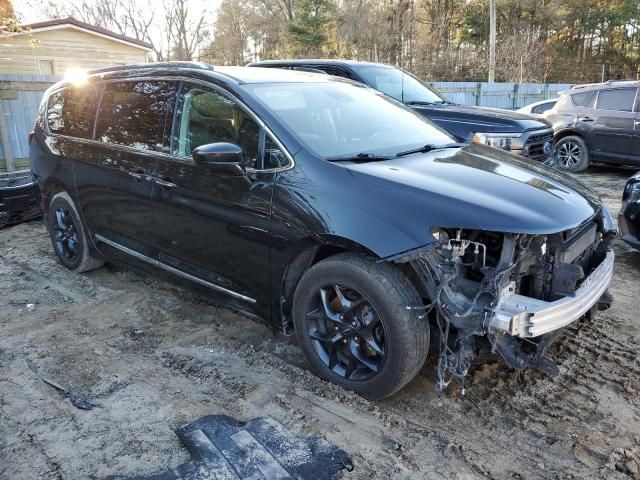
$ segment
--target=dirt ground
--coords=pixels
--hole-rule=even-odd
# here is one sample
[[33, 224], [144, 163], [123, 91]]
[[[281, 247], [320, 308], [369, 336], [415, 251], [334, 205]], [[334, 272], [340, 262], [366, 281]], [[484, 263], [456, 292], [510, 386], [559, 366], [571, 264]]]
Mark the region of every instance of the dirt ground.
[[[450, 388], [439, 403], [434, 387], [433, 360], [430, 356], [418, 377], [396, 396], [373, 403], [317, 379], [306, 368], [301, 352], [292, 340], [275, 333], [257, 320], [215, 305], [208, 296], [147, 272], [111, 265], [81, 276], [67, 271], [57, 263], [47, 234], [37, 221], [0, 231], [0, 479], [94, 479], [116, 474], [149, 474], [164, 471], [190, 458], [172, 430], [207, 414], [227, 414], [242, 420], [271, 415], [297, 435], [320, 435], [352, 455], [356, 467], [344, 479], [494, 478], [499, 479], [640, 478], [640, 364], [638, 353], [640, 338], [640, 255], [618, 240], [614, 244], [617, 260], [612, 289], [616, 301], [611, 309], [598, 315], [595, 322], [572, 326], [556, 344], [550, 354], [560, 364], [560, 375], [552, 379], [537, 371], [517, 373], [499, 362], [480, 366], [470, 375], [464, 397], [458, 387]], [[579, 176], [598, 190], [614, 214], [618, 213], [623, 185], [633, 171], [599, 167]], [[44, 375], [99, 400], [103, 406], [86, 412], [75, 407], [28, 368], [27, 359]]]

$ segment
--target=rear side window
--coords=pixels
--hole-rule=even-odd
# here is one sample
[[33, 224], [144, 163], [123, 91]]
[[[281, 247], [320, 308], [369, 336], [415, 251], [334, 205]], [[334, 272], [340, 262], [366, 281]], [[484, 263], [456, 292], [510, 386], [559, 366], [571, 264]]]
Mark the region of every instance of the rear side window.
[[574, 104], [574, 105], [584, 107], [593, 108], [593, 104], [595, 99], [595, 92], [593, 91], [578, 93], [571, 95], [571, 98]]
[[548, 102], [536, 106], [532, 108], [532, 113], [539, 114], [541, 114], [550, 109], [554, 106], [556, 102]]
[[171, 81], [163, 81], [145, 80], [134, 82], [118, 82], [105, 84], [96, 125], [96, 140], [108, 143], [128, 146], [145, 150], [169, 152], [164, 140], [165, 126], [171, 113], [177, 89], [176, 83]]
[[621, 89], [601, 90], [599, 93], [597, 103], [597, 109], [629, 112], [633, 111], [633, 107], [636, 96], [637, 88], [619, 88]]
[[47, 112], [47, 121], [50, 132], [75, 137], [88, 139], [92, 138], [96, 107], [98, 100], [98, 91], [97, 86], [90, 84], [74, 87], [68, 87], [52, 94], [49, 98]]

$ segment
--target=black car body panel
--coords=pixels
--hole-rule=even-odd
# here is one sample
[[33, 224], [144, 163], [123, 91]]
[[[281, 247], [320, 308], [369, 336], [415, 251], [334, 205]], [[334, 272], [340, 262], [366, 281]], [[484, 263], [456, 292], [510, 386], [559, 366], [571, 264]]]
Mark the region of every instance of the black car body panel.
[[488, 147], [474, 144], [457, 151], [446, 150], [384, 162], [348, 166], [358, 179], [382, 189], [377, 195], [383, 205], [388, 202], [393, 206], [400, 201], [407, 203], [413, 199], [417, 200], [414, 211], [407, 212], [407, 219], [428, 207], [427, 217], [430, 226], [454, 227], [494, 231], [533, 234], [553, 233], [566, 228], [574, 228], [596, 214], [600, 207], [599, 199], [587, 188], [569, 178], [540, 166], [531, 166], [525, 161], [506, 153], [497, 153]]
[[[579, 136], [584, 139], [588, 147], [590, 156], [593, 161], [617, 164], [640, 165], [640, 81], [611, 81], [603, 83], [576, 86], [569, 90], [561, 93], [557, 103], [543, 114], [544, 118], [552, 124], [557, 140], [569, 135]], [[613, 95], [620, 95], [620, 99], [626, 96], [626, 102], [618, 106], [606, 104], [614, 101]]]
[[[413, 109], [464, 141], [471, 142], [475, 134], [479, 132], [491, 134], [506, 134], [513, 135], [510, 152], [526, 156], [538, 162], [550, 164], [552, 159], [551, 150], [553, 135], [550, 124], [542, 119], [519, 113], [500, 109], [454, 104], [441, 98], [438, 102], [425, 105], [417, 103], [406, 103]], [[258, 67], [296, 69], [302, 68], [323, 71], [328, 74], [353, 80], [375, 88], [358, 70], [363, 67], [396, 68], [390, 66], [374, 63], [339, 60], [269, 60], [251, 63], [247, 66]]]
[[[407, 311], [436, 309], [455, 329], [463, 363], [441, 369], [437, 382], [441, 389], [446, 371], [463, 378], [466, 362], [477, 350], [470, 338], [494, 341], [496, 350], [515, 368], [544, 365], [543, 354], [558, 330], [593, 309], [604, 294], [613, 270], [613, 253], [607, 248], [613, 226], [608, 212], [595, 192], [564, 174], [509, 153], [480, 144], [457, 146], [455, 138], [407, 107], [356, 82], [309, 72], [167, 63], [104, 69], [91, 73], [83, 87], [60, 81], [45, 93], [31, 144], [31, 165], [47, 207], [55, 193], [65, 190], [76, 205], [91, 253], [100, 258], [122, 258], [150, 264], [201, 285], [290, 333], [293, 296], [307, 269], [338, 252], [368, 257], [404, 274], [423, 299], [434, 298], [433, 305], [406, 305]], [[94, 87], [99, 90], [99, 107], [79, 101]], [[372, 149], [371, 153], [345, 150], [336, 156], [326, 153], [345, 146]], [[327, 125], [318, 122], [320, 112], [338, 112]], [[373, 108], [367, 122], [353, 122], [366, 108]], [[231, 126], [238, 141], [229, 143]], [[541, 321], [528, 322], [536, 313]]]
[[630, 178], [626, 183], [622, 199], [622, 206], [618, 218], [618, 227], [621, 238], [630, 245], [640, 251], [640, 171]]

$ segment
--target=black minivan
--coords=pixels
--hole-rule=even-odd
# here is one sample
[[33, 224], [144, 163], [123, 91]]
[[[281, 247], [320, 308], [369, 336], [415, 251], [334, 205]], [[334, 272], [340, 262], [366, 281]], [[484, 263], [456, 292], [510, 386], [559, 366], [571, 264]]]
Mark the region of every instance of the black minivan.
[[90, 72], [85, 79], [55, 84], [44, 95], [30, 145], [32, 170], [37, 179], [55, 254], [65, 267], [81, 273], [112, 259], [146, 263], [208, 288], [212, 295], [252, 311], [286, 334], [294, 334], [315, 373], [369, 398], [383, 398], [401, 389], [423, 366], [430, 343], [437, 349], [437, 383], [442, 390], [451, 376], [464, 377], [473, 358], [486, 352], [498, 353], [514, 368], [540, 367], [552, 372], [554, 365], [544, 352], [563, 327], [608, 304], [607, 289], [612, 274], [613, 254], [607, 246], [615, 230], [609, 213], [595, 193], [562, 174], [503, 151], [478, 144], [459, 144], [447, 133], [398, 101], [358, 83], [318, 74], [271, 69], [208, 66], [194, 63], [169, 63], [107, 68]]

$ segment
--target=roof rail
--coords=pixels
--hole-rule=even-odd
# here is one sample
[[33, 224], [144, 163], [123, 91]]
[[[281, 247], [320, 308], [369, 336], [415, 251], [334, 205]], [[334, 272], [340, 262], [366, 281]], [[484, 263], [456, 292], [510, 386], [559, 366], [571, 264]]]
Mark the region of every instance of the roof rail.
[[214, 71], [214, 67], [208, 64], [200, 62], [184, 61], [170, 61], [166, 62], [156, 62], [136, 64], [121, 65], [117, 65], [89, 70], [87, 74], [94, 74], [111, 72], [125, 70], [135, 70], [152, 69], [162, 67], [168, 67], [187, 68]]
[[571, 90], [593, 87], [601, 85], [603, 85], [603, 83], [589, 83], [587, 84], [581, 84], [575, 85], [571, 87]]
[[638, 84], [639, 80], [608, 80], [605, 82], [594, 83], [575, 85], [570, 88], [573, 89], [579, 89], [591, 87], [610, 85], [619, 84], [626, 84], [633, 85]]

